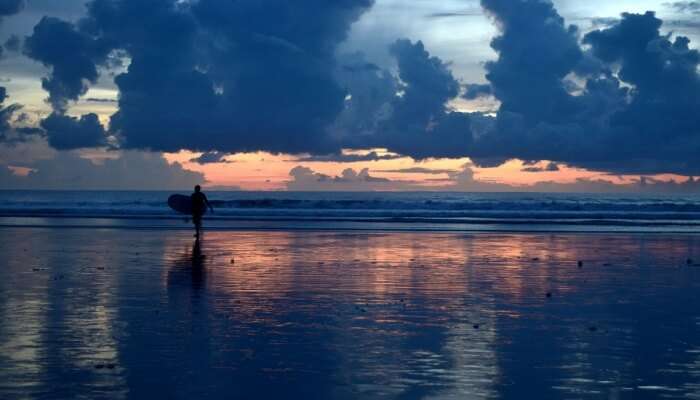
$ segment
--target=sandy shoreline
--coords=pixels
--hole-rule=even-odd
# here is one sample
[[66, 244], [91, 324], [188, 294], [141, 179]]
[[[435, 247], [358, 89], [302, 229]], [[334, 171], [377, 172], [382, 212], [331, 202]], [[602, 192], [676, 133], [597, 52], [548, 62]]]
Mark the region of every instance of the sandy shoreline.
[[135, 398], [155, 395], [174, 398], [281, 398], [523, 398], [527, 393], [545, 398], [568, 398], [697, 396], [700, 371], [700, 266], [700, 235], [446, 233], [294, 231], [256, 232], [208, 232], [197, 250], [190, 232], [167, 230], [1, 228], [0, 251], [6, 264], [0, 272], [0, 398], [48, 397]]

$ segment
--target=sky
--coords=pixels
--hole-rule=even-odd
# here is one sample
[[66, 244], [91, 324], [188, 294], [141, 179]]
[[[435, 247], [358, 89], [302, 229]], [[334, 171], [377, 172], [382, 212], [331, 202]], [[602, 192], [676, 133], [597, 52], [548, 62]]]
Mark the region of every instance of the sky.
[[255, 190], [619, 191], [700, 191], [696, 178], [700, 171], [700, 53], [700, 1], [519, 0], [355, 0], [290, 2], [281, 0], [0, 0], [0, 189], [179, 189], [202, 183], [209, 188]]

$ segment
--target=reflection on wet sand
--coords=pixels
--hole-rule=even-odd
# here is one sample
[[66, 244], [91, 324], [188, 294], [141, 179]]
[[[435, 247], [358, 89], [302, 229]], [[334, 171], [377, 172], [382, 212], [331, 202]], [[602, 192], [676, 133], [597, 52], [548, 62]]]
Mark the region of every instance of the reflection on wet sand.
[[115, 398], [125, 398], [126, 386], [121, 374], [123, 370], [118, 363], [118, 352], [115, 337], [117, 328], [115, 299], [118, 275], [104, 273], [114, 260], [105, 258], [101, 249], [105, 244], [97, 239], [83, 238], [80, 249], [65, 251], [59, 243], [47, 239], [46, 231], [30, 234], [21, 230], [16, 238], [20, 245], [22, 257], [9, 257], [8, 272], [3, 278], [3, 303], [0, 328], [0, 365], [13, 368], [0, 368], [3, 383], [0, 394], [8, 389], [8, 397], [24, 398], [33, 393], [52, 398], [74, 398], [85, 391]]
[[[201, 243], [175, 232], [69, 231], [27, 231], [24, 242], [34, 240], [33, 259], [2, 241], [0, 250], [13, 253], [13, 261], [2, 273], [0, 353], [0, 397], [19, 398], [17, 388], [27, 388], [28, 397], [40, 397], [57, 387], [65, 394], [85, 393], [135, 397], [200, 398], [207, 397], [256, 398], [523, 398], [534, 394], [541, 398], [649, 398], [698, 395], [700, 332], [697, 294], [700, 287], [700, 269], [688, 264], [700, 248], [695, 236], [634, 235], [249, 232], [210, 232]], [[40, 263], [47, 271], [32, 271], [32, 263]]]

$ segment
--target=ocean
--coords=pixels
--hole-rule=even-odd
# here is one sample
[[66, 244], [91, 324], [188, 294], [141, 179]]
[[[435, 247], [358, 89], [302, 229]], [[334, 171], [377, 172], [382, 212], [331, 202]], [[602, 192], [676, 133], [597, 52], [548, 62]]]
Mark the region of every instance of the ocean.
[[[266, 229], [401, 230], [456, 231], [574, 231], [675, 232], [692, 233], [700, 230], [700, 195], [666, 195], [525, 193], [355, 192], [230, 192], [207, 192], [216, 212], [207, 217], [207, 227], [213, 230]], [[0, 226], [24, 226], [115, 227], [149, 229], [189, 229], [184, 217], [169, 209], [166, 202], [170, 192], [154, 191], [0, 191]]]

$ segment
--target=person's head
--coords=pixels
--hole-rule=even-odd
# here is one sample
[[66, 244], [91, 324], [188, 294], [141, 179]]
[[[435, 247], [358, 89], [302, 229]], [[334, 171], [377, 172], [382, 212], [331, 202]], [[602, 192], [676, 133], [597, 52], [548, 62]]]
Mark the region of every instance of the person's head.
[[201, 191], [201, 187], [200, 185], [196, 185], [194, 188], [195, 192], [199, 192]]

